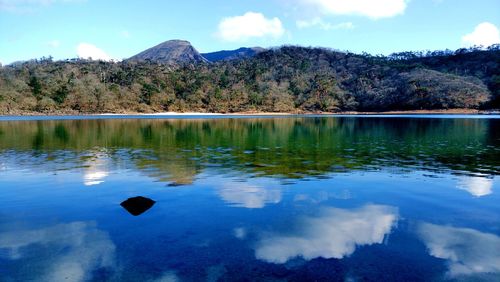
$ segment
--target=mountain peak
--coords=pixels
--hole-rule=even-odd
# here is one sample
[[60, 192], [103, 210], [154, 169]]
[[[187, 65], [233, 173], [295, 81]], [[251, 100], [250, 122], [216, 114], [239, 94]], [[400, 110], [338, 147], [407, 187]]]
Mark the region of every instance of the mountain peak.
[[175, 39], [171, 40], [168, 40], [157, 45], [158, 46], [170, 46], [181, 45], [185, 46], [187, 45], [191, 45], [191, 43], [189, 41], [180, 39]]
[[189, 41], [176, 39], [166, 41], [144, 51], [128, 59], [131, 61], [142, 61], [149, 60], [164, 63], [170, 64], [185, 63], [197, 63], [206, 62], [207, 60], [193, 47]]
[[232, 60], [239, 59], [243, 59], [255, 56], [257, 54], [266, 50], [266, 49], [259, 47], [252, 47], [250, 48], [246, 47], [242, 47], [235, 50], [225, 50], [209, 53], [203, 53], [202, 56], [211, 62], [222, 61]]
[[244, 59], [252, 57], [261, 52], [265, 51], [266, 49], [259, 47], [244, 47], [234, 50], [226, 50], [201, 54], [193, 47], [189, 41], [178, 39], [174, 39], [163, 42], [136, 55], [128, 59], [130, 61], [150, 61], [169, 64], [196, 63], [201, 63], [222, 61]]

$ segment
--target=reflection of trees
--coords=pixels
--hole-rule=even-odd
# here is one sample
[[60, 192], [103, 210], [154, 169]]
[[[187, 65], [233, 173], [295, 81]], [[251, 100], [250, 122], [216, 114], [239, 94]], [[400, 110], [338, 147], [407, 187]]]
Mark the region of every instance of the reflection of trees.
[[3, 156], [18, 157], [24, 155], [27, 164], [38, 161], [45, 166], [49, 163], [57, 168], [88, 165], [88, 155], [105, 148], [111, 164], [137, 168], [162, 181], [171, 181], [177, 184], [188, 184], [205, 168], [211, 166], [219, 170], [237, 170], [260, 175], [281, 176], [291, 178], [319, 175], [334, 171], [343, 171], [355, 169], [375, 169], [386, 166], [414, 167], [433, 170], [448, 169], [456, 171], [489, 174], [497, 174], [500, 142], [495, 131], [500, 121], [492, 119], [446, 119], [354, 118], [337, 118], [208, 119], [184, 120], [91, 120], [0, 122], [0, 149]]

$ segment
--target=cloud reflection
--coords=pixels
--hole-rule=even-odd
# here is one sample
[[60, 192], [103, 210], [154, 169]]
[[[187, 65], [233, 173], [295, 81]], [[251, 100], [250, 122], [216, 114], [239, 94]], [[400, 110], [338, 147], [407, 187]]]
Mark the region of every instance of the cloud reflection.
[[277, 188], [265, 187], [255, 184], [251, 184], [240, 182], [230, 182], [225, 184], [220, 188], [218, 190], [218, 194], [224, 201], [237, 207], [252, 208], [263, 208], [267, 204], [275, 204], [280, 202], [282, 198], [282, 194], [281, 190]]
[[472, 195], [476, 197], [480, 197], [488, 195], [492, 193], [493, 184], [493, 180], [489, 178], [484, 177], [470, 176], [465, 176], [460, 179], [457, 187], [468, 192]]
[[[14, 262], [17, 270], [24, 271], [21, 275], [27, 280], [42, 281], [86, 281], [91, 279], [94, 271], [104, 268], [113, 268], [115, 264], [115, 246], [106, 232], [98, 230], [94, 222], [74, 222], [66, 224], [60, 224], [45, 228], [29, 230], [11, 231], [0, 234], [0, 255]], [[30, 266], [29, 270], [24, 267], [28, 262]]]
[[267, 262], [278, 263], [284, 263], [295, 257], [301, 257], [308, 260], [320, 257], [327, 258], [341, 258], [351, 255], [359, 245], [369, 245], [378, 243], [382, 243], [385, 237], [391, 230], [398, 220], [398, 214], [397, 209], [389, 206], [377, 205], [367, 205], [353, 210], [334, 208], [326, 208], [316, 217], [306, 217], [301, 220], [299, 226], [299, 230], [290, 234], [276, 234], [265, 237], [259, 242], [256, 251], [256, 257]]
[[88, 171], [90, 172], [85, 172], [84, 177], [84, 185], [87, 186], [97, 185], [103, 183], [104, 181], [103, 179], [108, 176], [108, 173], [105, 171]]
[[236, 228], [233, 231], [234, 236], [239, 239], [245, 239], [247, 235], [247, 231], [246, 228], [240, 227]]
[[430, 255], [447, 260], [449, 265], [449, 270], [448, 274], [452, 276], [463, 275], [467, 275], [477, 273], [500, 273], [500, 237], [493, 234], [480, 232], [476, 230], [467, 228], [459, 228], [448, 226], [444, 226], [426, 223], [421, 223], [418, 228], [419, 237], [423, 240], [428, 250]]
[[109, 175], [107, 168], [107, 156], [105, 153], [99, 152], [93, 158], [86, 161], [86, 163], [88, 166], [84, 171], [83, 180], [85, 186], [90, 186], [97, 185], [103, 183], [105, 178]]
[[177, 282], [181, 281], [178, 276], [177, 276], [175, 272], [171, 271], [168, 271], [163, 274], [158, 278], [151, 281], [154, 282]]

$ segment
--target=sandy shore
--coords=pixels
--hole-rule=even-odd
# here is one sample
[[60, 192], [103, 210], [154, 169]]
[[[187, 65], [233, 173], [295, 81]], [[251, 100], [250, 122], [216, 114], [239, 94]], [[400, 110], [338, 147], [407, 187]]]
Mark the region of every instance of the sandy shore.
[[448, 110], [416, 110], [408, 111], [362, 112], [358, 111], [336, 112], [288, 112], [284, 113], [270, 112], [249, 112], [227, 113], [186, 112], [167, 112], [145, 113], [131, 112], [109, 113], [89, 113], [67, 112], [40, 113], [38, 112], [18, 112], [7, 114], [1, 114], [0, 116], [69, 116], [121, 116], [125, 115], [130, 116], [264, 116], [306, 115], [408, 115], [441, 114], [458, 114], [463, 115], [486, 114], [500, 114], [500, 110], [485, 110], [463, 109], [450, 109]]
[[262, 115], [271, 116], [298, 115], [408, 115], [415, 114], [413, 115], [426, 114], [500, 114], [500, 110], [490, 110], [486, 111], [482, 110], [464, 109], [451, 109], [449, 110], [424, 110], [402, 111], [369, 112], [348, 111], [346, 112], [287, 112], [283, 113], [271, 112], [249, 112], [227, 113], [215, 113], [193, 112], [171, 112], [149, 113], [105, 113], [99, 115], [133, 115], [164, 116], [250, 116], [254, 115], [258, 116]]
[[216, 113], [194, 112], [160, 112], [158, 113], [117, 113], [119, 114], [113, 113], [109, 113], [99, 114], [104, 116], [121, 115], [137, 115], [142, 116], [140, 115], [155, 116], [238, 116], [245, 115], [243, 116], [250, 115], [284, 115], [301, 114], [299, 113], [287, 113], [265, 112], [250, 112], [228, 113]]
[[[447, 110], [423, 110], [401, 111], [396, 111], [374, 112], [344, 112], [339, 114], [349, 114], [358, 115], [363, 114], [363, 115], [367, 114], [371, 115], [375, 114], [376, 115], [389, 115], [394, 114], [392, 115], [411, 114], [500, 114], [500, 110], [486, 110], [464, 109], [449, 109]], [[338, 114], [340, 113], [335, 113]]]
[[290, 112], [286, 113], [264, 112], [250, 112], [228, 113], [214, 113], [192, 112], [173, 112], [151, 113], [133, 113], [135, 112], [127, 113], [105, 113], [99, 115], [132, 115], [163, 116], [242, 116], [240, 115], [249, 116], [253, 115], [258, 116], [264, 115], [269, 116], [298, 115], [418, 115], [441, 114], [458, 114], [462, 115], [467, 114], [500, 114], [500, 110], [488, 110], [488, 111], [468, 109], [452, 109], [450, 110], [426, 110], [404, 111], [371, 112], [358, 112], [354, 111], [344, 112]]

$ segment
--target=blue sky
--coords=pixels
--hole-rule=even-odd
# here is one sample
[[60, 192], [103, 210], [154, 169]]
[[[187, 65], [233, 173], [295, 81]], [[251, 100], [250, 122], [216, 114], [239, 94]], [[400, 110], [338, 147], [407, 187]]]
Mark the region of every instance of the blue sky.
[[119, 59], [126, 58], [166, 40], [173, 39], [187, 39], [201, 52], [232, 49], [244, 46], [257, 46], [268, 47], [289, 44], [308, 46], [319, 46], [356, 52], [368, 52], [374, 54], [387, 54], [398, 51], [419, 50], [456, 49], [474, 44], [487, 45], [500, 42], [500, 1], [496, 0], [327, 0], [252, 0], [239, 1], [207, 0], [203, 1], [113, 0], [0, 0], [0, 62], [6, 64], [16, 61], [52, 55], [55, 59], [74, 58], [80, 56], [107, 59]]

